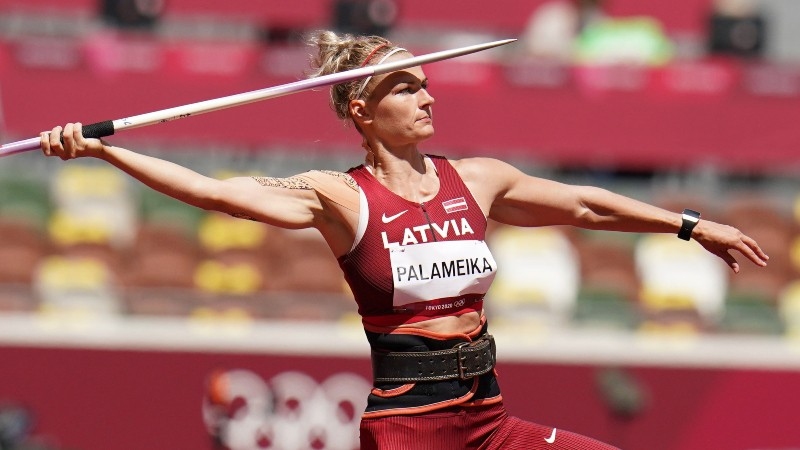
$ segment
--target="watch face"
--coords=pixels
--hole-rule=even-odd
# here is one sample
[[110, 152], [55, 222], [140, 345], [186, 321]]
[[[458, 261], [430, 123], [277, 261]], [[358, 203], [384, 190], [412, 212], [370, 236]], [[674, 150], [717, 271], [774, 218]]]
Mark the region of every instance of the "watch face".
[[700, 217], [700, 213], [696, 211], [689, 209], [684, 209], [682, 216], [682, 225], [677, 237], [688, 241], [691, 237], [692, 231], [695, 226], [699, 221]]
[[690, 220], [696, 222], [700, 219], [701, 214], [699, 212], [689, 209], [684, 209], [683, 214], [683, 218], [687, 220]]

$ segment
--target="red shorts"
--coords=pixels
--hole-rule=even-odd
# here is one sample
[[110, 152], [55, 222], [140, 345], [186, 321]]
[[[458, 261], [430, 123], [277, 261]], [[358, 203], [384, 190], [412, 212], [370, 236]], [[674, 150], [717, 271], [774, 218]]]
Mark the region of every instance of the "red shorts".
[[463, 407], [453, 407], [422, 415], [394, 416], [371, 419], [362, 419], [360, 430], [361, 450], [464, 450], [468, 449], [483, 450], [533, 450], [537, 449], [554, 450], [610, 450], [618, 448], [578, 434], [521, 420], [507, 415], [502, 403], [492, 405]]

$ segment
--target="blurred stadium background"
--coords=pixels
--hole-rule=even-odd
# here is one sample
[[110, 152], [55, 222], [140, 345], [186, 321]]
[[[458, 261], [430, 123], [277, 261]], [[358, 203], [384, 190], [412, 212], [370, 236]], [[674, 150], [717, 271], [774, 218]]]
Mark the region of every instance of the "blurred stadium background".
[[[507, 0], [503, 2], [396, 0], [205, 1], [201, 0], [0, 0], [0, 137], [3, 143], [31, 137], [57, 124], [108, 120], [298, 80], [307, 68], [308, 52], [300, 40], [306, 31], [323, 28], [383, 34], [417, 53], [517, 36], [515, 45], [425, 67], [437, 105], [437, 135], [424, 150], [450, 156], [495, 155], [533, 174], [571, 183], [594, 184], [677, 211], [689, 206], [710, 219], [731, 223], [756, 239], [772, 258], [766, 270], [746, 264], [737, 276], [696, 245], [668, 236], [622, 235], [557, 228], [525, 230], [492, 225], [491, 238], [501, 270], [489, 296], [488, 313], [498, 340], [501, 378], [511, 414], [587, 434], [629, 449], [800, 449], [800, 150], [800, 46], [800, 3], [795, 0], [710, 0], [636, 1]], [[0, 450], [249, 449], [350, 449], [356, 447], [358, 414], [369, 386], [370, 364], [355, 308], [334, 260], [316, 233], [283, 230], [189, 208], [144, 188], [108, 166], [96, 162], [48, 160], [33, 152], [0, 159]], [[253, 175], [285, 176], [316, 168], [344, 170], [362, 161], [357, 133], [338, 124], [322, 91], [304, 93], [194, 118], [126, 132], [109, 139], [116, 144], [175, 161], [212, 176]]]

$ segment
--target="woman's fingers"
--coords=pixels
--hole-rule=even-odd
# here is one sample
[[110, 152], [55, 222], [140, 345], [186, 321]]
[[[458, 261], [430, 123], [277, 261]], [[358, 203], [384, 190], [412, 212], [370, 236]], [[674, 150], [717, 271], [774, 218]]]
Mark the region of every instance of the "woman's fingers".
[[50, 154], [58, 156], [62, 159], [66, 159], [64, 146], [60, 138], [60, 137], [64, 129], [60, 126], [55, 126], [48, 136], [49, 144]]
[[69, 123], [64, 126], [62, 137], [64, 144], [65, 152], [68, 158], [71, 159], [77, 156], [77, 151], [75, 143], [74, 128], [74, 124]]
[[40, 134], [40, 144], [42, 151], [45, 156], [51, 156], [51, 152], [49, 140], [50, 134], [52, 132], [48, 132], [46, 131], [41, 133]]
[[762, 266], [766, 266], [769, 259], [769, 257], [758, 245], [756, 241], [748, 236], [744, 236], [742, 240], [748, 252], [750, 252], [752, 256], [749, 256], [755, 263]]
[[87, 144], [82, 134], [82, 125], [79, 121], [73, 124], [73, 132], [74, 142], [81, 147], [83, 147]]
[[743, 234], [739, 238], [730, 248], [739, 252], [755, 264], [763, 267], [767, 265], [768, 257], [758, 245], [755, 240]]
[[762, 266], [766, 266], [766, 261], [755, 252], [755, 251], [745, 244], [742, 244], [738, 249], [742, 254], [753, 262], [757, 265]]
[[725, 249], [721, 249], [723, 250], [716, 252], [712, 252], [723, 260], [734, 272], [734, 273], [738, 273], [740, 269], [739, 265], [736, 259]]
[[60, 135], [63, 129], [61, 126], [56, 126], [48, 135], [49, 145], [50, 149], [57, 152], [59, 149], [64, 148], [60, 140]]
[[47, 156], [58, 156], [64, 160], [76, 158], [87, 146], [87, 142], [82, 133], [82, 123], [68, 123], [63, 127], [57, 126], [48, 132], [43, 132], [40, 134], [42, 151]]
[[740, 269], [740, 265], [731, 253], [733, 251], [737, 251], [756, 265], [763, 267], [767, 265], [768, 256], [759, 246], [755, 240], [744, 234], [738, 229], [728, 226], [721, 226], [712, 223], [711, 232], [703, 236], [700, 241], [707, 250], [721, 258], [734, 272], [738, 273]]

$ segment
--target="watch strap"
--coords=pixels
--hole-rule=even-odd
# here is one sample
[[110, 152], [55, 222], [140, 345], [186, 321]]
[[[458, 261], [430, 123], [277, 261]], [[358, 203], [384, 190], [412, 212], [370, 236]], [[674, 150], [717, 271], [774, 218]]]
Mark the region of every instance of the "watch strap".
[[699, 221], [701, 216], [699, 212], [689, 209], [684, 209], [682, 216], [682, 225], [678, 233], [678, 238], [688, 241], [690, 240], [693, 230]]

